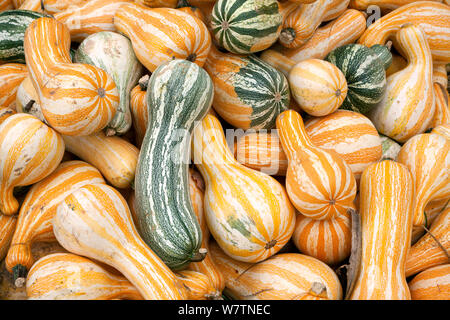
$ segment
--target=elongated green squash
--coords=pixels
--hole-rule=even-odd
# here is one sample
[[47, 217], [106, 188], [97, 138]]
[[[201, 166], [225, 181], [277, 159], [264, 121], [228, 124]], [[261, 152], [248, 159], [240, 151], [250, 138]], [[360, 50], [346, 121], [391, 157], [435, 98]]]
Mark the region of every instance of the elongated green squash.
[[213, 95], [213, 86], [211, 78], [204, 70], [192, 62], [185, 60], [176, 59], [162, 65], [155, 70], [150, 78], [147, 91], [147, 103], [149, 110], [149, 121], [146, 133], [141, 147], [136, 173], [135, 181], [137, 225], [144, 240], [157, 255], [171, 268], [175, 270], [182, 268], [192, 261], [200, 261], [205, 257], [204, 250], [200, 249], [202, 237], [201, 230], [195, 215], [190, 198], [188, 168], [190, 152], [190, 133], [193, 129], [194, 122], [203, 119], [211, 106]]

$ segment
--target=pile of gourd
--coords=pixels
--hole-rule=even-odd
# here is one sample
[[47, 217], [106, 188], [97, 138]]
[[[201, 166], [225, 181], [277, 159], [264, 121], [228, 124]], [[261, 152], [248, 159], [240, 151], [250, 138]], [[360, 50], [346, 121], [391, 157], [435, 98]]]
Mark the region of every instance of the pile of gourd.
[[450, 118], [448, 84], [450, 56], [450, 7], [448, 1], [375, 0], [186, 0], [0, 0], [0, 221], [1, 299], [354, 299], [450, 299]]

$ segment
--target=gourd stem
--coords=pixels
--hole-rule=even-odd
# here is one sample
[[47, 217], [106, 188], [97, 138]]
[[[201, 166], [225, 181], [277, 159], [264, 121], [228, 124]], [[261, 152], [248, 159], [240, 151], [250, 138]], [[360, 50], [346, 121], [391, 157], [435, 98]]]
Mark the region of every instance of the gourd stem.
[[193, 254], [190, 260], [192, 262], [199, 262], [203, 260], [206, 257], [207, 253], [207, 249], [205, 248], [200, 248], [199, 251]]
[[138, 83], [142, 91], [147, 91], [149, 79], [150, 78], [149, 75], [146, 75], [141, 78], [140, 78]]
[[294, 41], [295, 37], [296, 34], [294, 29], [292, 28], [286, 28], [282, 30], [279, 37], [280, 42], [284, 45], [289, 45]]
[[25, 283], [25, 281], [27, 274], [27, 268], [24, 266], [20, 264], [18, 264], [12, 268], [13, 278], [14, 283], [16, 287], [20, 288], [21, 286], [22, 288]]
[[116, 130], [112, 128], [107, 128], [105, 132], [105, 134], [107, 137], [114, 136], [116, 134]]

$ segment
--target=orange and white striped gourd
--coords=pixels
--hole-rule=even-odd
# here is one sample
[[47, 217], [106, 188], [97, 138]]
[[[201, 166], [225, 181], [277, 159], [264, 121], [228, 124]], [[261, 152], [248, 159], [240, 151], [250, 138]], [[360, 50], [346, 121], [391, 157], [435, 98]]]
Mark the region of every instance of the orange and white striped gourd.
[[188, 295], [183, 285], [175, 275], [145, 243], [139, 235], [132, 221], [131, 213], [125, 200], [117, 190], [105, 184], [94, 184], [82, 187], [67, 197], [58, 207], [57, 212], [53, 220], [53, 229], [58, 242], [69, 252], [91, 258], [109, 265], [121, 272], [140, 292], [145, 300], [187, 299]]
[[8, 10], [14, 9], [13, 6], [12, 0], [0, 0], [0, 12]]
[[0, 124], [9, 117], [17, 113], [16, 112], [14, 109], [8, 108], [0, 108]]
[[[414, 0], [351, 0], [349, 6], [356, 9], [365, 11], [365, 10], [371, 6], [376, 6], [380, 8], [381, 10], [386, 11], [390, 11], [409, 4], [416, 2], [418, 2]], [[442, 3], [444, 1], [442, 0], [427, 0], [429, 1], [433, 1]]]
[[85, 64], [73, 64], [69, 55], [70, 45], [70, 36], [68, 28], [63, 24], [52, 18], [40, 18], [32, 22], [26, 31], [24, 41], [25, 55], [27, 66], [31, 79], [39, 97], [39, 104], [43, 114], [49, 125], [58, 132], [68, 135], [86, 135], [100, 131], [109, 123], [116, 112], [119, 101], [118, 91], [112, 78], [104, 71], [96, 67]]
[[287, 253], [277, 254], [266, 260], [256, 264], [247, 263], [235, 260], [224, 253], [216, 243], [210, 243], [211, 255], [226, 279], [226, 287], [225, 292], [235, 299], [242, 300], [342, 300], [342, 288], [337, 276], [331, 268], [322, 262], [312, 257], [297, 253]]
[[25, 114], [16, 114], [9, 117], [0, 124], [0, 171], [2, 178], [0, 181], [0, 211], [2, 214], [9, 215], [15, 214], [19, 208], [19, 204], [17, 200], [13, 195], [13, 187], [30, 185], [38, 182], [46, 177], [54, 171], [61, 161], [64, 153], [64, 142], [61, 136], [53, 130], [33, 116]]
[[17, 3], [16, 9], [36, 11], [37, 12], [42, 12], [42, 6], [46, 14], [54, 14], [65, 10], [71, 6], [80, 6], [88, 2], [90, 0], [43, 0], [45, 1], [39, 0], [12, 0]]
[[450, 123], [450, 111], [449, 106], [450, 96], [447, 90], [448, 82], [447, 73], [446, 69], [445, 64], [435, 64], [433, 71], [433, 86], [436, 106], [434, 115], [429, 127], [434, 128], [440, 125], [444, 125]]
[[301, 109], [310, 115], [318, 117], [327, 115], [332, 113], [340, 107], [347, 95], [348, 88], [346, 79], [342, 71], [332, 64], [326, 61], [318, 59], [307, 59], [298, 63], [291, 69], [288, 77], [292, 95], [299, 105]]
[[450, 264], [446, 264], [444, 265], [438, 266], [427, 269], [423, 271], [414, 277], [409, 283], [409, 287], [411, 295], [412, 300], [450, 300]]
[[379, 132], [401, 143], [405, 142], [413, 136], [424, 132], [428, 127], [433, 118], [435, 107], [432, 73], [433, 75], [433, 62], [426, 35], [420, 27], [410, 24], [401, 27], [396, 35], [396, 39], [403, 50], [405, 50], [408, 61], [408, 66], [402, 70], [388, 77], [385, 93], [379, 104], [369, 113], [369, 117], [376, 127]]
[[50, 242], [57, 241], [53, 233], [52, 220], [56, 212], [57, 207], [62, 200], [74, 191], [86, 184], [99, 183], [106, 183], [98, 170], [94, 167], [82, 161], [75, 160], [61, 163], [54, 172], [36, 184], [29, 190], [19, 211], [17, 226], [6, 259], [6, 266], [9, 272], [14, 274], [14, 282], [19, 278], [25, 278], [27, 272], [31, 267], [35, 261], [32, 255], [31, 247], [34, 242]]
[[146, 98], [147, 86], [149, 78], [150, 76], [146, 75], [139, 80], [139, 84], [135, 86], [132, 90], [130, 94], [130, 109], [132, 116], [132, 121], [136, 136], [136, 146], [140, 147], [144, 138], [146, 131], [148, 120], [148, 114]]
[[15, 105], [16, 95], [18, 88], [22, 81], [24, 80], [28, 73], [26, 66], [24, 64], [12, 63], [8, 63], [0, 66], [0, 109], [9, 107], [15, 110]]
[[436, 127], [431, 131], [432, 134], [436, 134], [441, 136], [447, 139], [448, 140], [450, 140], [450, 123], [445, 123], [447, 124], [443, 124]]
[[28, 76], [19, 84], [16, 95], [15, 108], [17, 112], [22, 113], [27, 113], [32, 115], [36, 117], [44, 123], [48, 124], [43, 114], [42, 115], [42, 110], [39, 104], [39, 98], [37, 93], [33, 85], [32, 79]]
[[385, 44], [389, 38], [396, 34], [405, 23], [412, 23], [422, 28], [426, 35], [434, 62], [450, 63], [450, 6], [446, 4], [430, 1], [415, 1], [411, 3], [398, 8], [387, 14], [379, 19], [369, 27], [359, 39], [358, 43], [371, 47], [376, 44]]
[[2, 261], [6, 255], [12, 239], [17, 222], [17, 218], [16, 216], [12, 216], [0, 215], [0, 261]]
[[257, 262], [262, 261], [275, 254], [288, 242], [292, 235], [295, 221], [295, 212], [282, 185], [269, 175], [248, 168], [240, 164], [235, 160], [231, 151], [228, 147], [222, 127], [218, 119], [208, 114], [199, 125], [195, 128], [192, 142], [193, 160], [203, 177], [206, 185], [204, 205], [207, 224], [211, 233], [222, 249], [234, 259], [247, 262]]
[[189, 300], [221, 300], [221, 293], [216, 290], [211, 280], [208, 276], [201, 272], [192, 270], [182, 270], [176, 272], [176, 275], [180, 281], [182, 281], [188, 292], [188, 296]]
[[354, 284], [347, 297], [351, 300], [410, 300], [410, 294], [405, 275], [406, 258], [409, 249], [412, 229], [412, 207], [414, 188], [411, 174], [405, 166], [390, 160], [385, 160], [369, 166], [362, 174], [360, 188], [361, 243], [361, 253], [358, 270], [355, 275]]
[[45, 256], [37, 261], [30, 270], [26, 283], [26, 292], [29, 300], [110, 300], [114, 299], [137, 300], [143, 299], [139, 292], [125, 277], [110, 272], [101, 265], [84, 257], [69, 253], [56, 253]]
[[129, 187], [134, 180], [139, 151], [134, 145], [122, 138], [117, 136], [111, 136], [107, 137], [103, 131], [88, 136], [76, 137], [62, 135], [66, 146], [66, 150], [77, 156], [81, 159], [91, 164], [98, 169], [109, 183], [115, 187], [123, 189]]
[[439, 215], [443, 212], [448, 208], [450, 208], [450, 199], [442, 199], [435, 201], [430, 201], [426, 206], [424, 212], [427, 218], [426, 221], [426, 225], [420, 226], [413, 226], [413, 230], [411, 244], [415, 244], [426, 232], [425, 228], [422, 227], [430, 228], [430, 227]]
[[153, 9], [137, 4], [132, 3], [123, 5], [117, 11], [114, 18], [114, 24], [117, 30], [126, 36], [130, 39], [137, 57], [142, 64], [151, 72], [165, 62], [175, 59], [185, 59], [193, 62], [202, 67], [206, 61], [211, 45], [211, 36], [205, 24], [198, 18], [176, 9], [168, 8], [157, 8]]
[[413, 137], [404, 144], [397, 157], [397, 161], [405, 165], [411, 171], [415, 186], [415, 192], [413, 222], [414, 227], [419, 227], [426, 224], [426, 217], [424, 213], [425, 207], [429, 202], [444, 199], [450, 198], [450, 141], [436, 134], [421, 134]]
[[149, 7], [152, 8], [165, 7], [172, 8], [176, 8], [179, 0], [136, 0], [135, 2]]

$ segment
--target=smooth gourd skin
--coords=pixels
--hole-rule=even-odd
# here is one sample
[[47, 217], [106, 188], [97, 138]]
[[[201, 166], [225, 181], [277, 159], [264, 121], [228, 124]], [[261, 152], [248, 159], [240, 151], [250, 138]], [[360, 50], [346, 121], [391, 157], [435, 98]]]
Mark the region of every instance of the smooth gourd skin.
[[25, 78], [28, 74], [27, 68], [24, 64], [12, 63], [8, 63], [0, 66], [0, 90], [1, 94], [0, 99], [0, 109], [9, 107], [15, 109], [16, 96], [18, 88], [21, 83]]
[[17, 218], [16, 216], [12, 216], [0, 215], [0, 235], [1, 233], [0, 242], [0, 261], [2, 261], [6, 255], [12, 239], [17, 222]]
[[417, 275], [408, 283], [411, 294], [412, 300], [450, 300], [450, 264], [445, 264], [443, 265], [430, 268], [423, 271]]
[[160, 66], [152, 75], [149, 81], [147, 95], [147, 101], [149, 116], [148, 127], [140, 151], [136, 173], [135, 184], [138, 225], [144, 240], [167, 265], [174, 269], [180, 269], [193, 260], [201, 259], [199, 252], [202, 237], [200, 228], [193, 210], [188, 188], [188, 170], [190, 150], [190, 134], [196, 121], [200, 121], [210, 109], [213, 96], [213, 84], [207, 73], [197, 65], [189, 61], [177, 59]]

